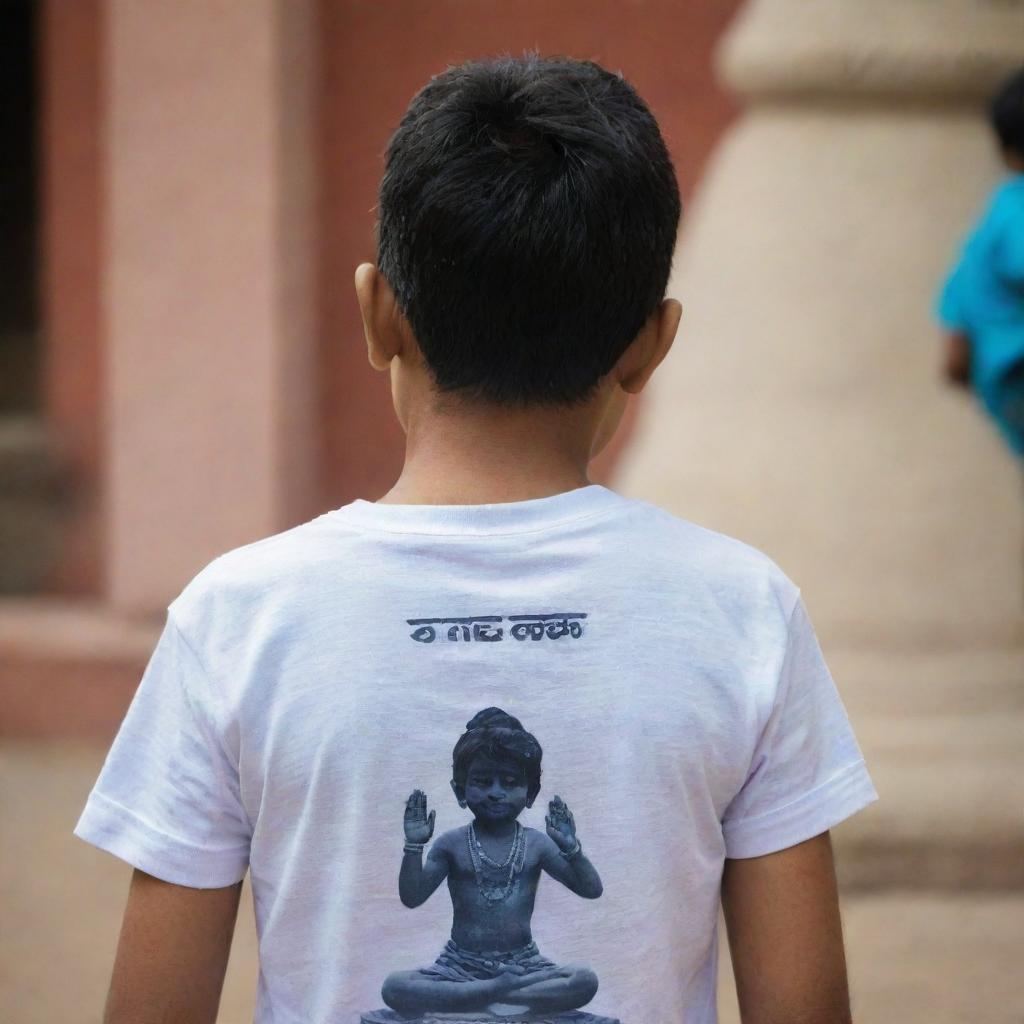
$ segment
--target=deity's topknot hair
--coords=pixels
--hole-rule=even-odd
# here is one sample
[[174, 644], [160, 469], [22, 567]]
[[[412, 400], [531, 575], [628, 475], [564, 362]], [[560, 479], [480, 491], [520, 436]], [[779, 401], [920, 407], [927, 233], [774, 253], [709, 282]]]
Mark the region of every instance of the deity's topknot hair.
[[453, 751], [453, 781], [460, 786], [465, 786], [470, 765], [479, 753], [494, 761], [510, 761], [524, 768], [531, 797], [535, 797], [540, 788], [542, 749], [536, 738], [525, 730], [519, 720], [496, 707], [489, 707], [477, 713], [467, 724], [466, 731], [458, 740]]
[[656, 120], [625, 77], [590, 61], [531, 54], [465, 62], [433, 77], [415, 96], [388, 144], [380, 189], [377, 230], [378, 264], [416, 338], [437, 390], [469, 400], [507, 406], [570, 405], [588, 400], [665, 297], [681, 208], [674, 169]]

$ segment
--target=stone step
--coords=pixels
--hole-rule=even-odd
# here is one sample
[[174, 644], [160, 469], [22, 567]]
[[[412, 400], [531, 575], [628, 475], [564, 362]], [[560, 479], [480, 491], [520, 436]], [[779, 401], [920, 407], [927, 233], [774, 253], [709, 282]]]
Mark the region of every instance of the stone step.
[[1024, 777], [1024, 646], [964, 648], [935, 645], [925, 651], [894, 648], [873, 650], [833, 648], [825, 654], [852, 721], [881, 799], [835, 829], [839, 875], [846, 888], [1024, 889], [1024, 805], [1019, 780]]
[[71, 502], [70, 480], [65, 463], [59, 456], [56, 443], [41, 418], [29, 415], [0, 416], [0, 593], [27, 593], [37, 589], [57, 560]]
[[108, 745], [123, 717], [160, 632], [160, 621], [128, 619], [95, 602], [43, 597], [1, 597], [0, 602], [0, 736], [27, 738], [78, 738]]

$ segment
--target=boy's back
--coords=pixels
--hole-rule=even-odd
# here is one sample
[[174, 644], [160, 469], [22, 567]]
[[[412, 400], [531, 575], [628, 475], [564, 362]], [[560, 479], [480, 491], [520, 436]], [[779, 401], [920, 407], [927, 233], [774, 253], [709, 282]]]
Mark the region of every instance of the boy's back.
[[654, 118], [626, 80], [590, 62], [530, 57], [449, 67], [417, 94], [389, 145], [381, 191], [377, 265], [362, 263], [354, 276], [371, 365], [390, 374], [395, 411], [408, 439], [401, 477], [379, 502], [357, 500], [296, 528], [216, 558], [172, 603], [160, 642], [76, 832], [136, 865], [107, 1008], [107, 1022], [214, 1021], [241, 879], [250, 870], [260, 939], [259, 1022], [340, 1024], [457, 1014], [579, 1021], [579, 1013], [637, 1024], [714, 1022], [717, 907], [725, 912], [742, 1007], [760, 1019], [840, 1022], [849, 1010], [829, 828], [876, 797], [796, 587], [763, 553], [589, 481], [588, 468], [673, 343], [682, 307], [665, 296], [680, 209], [674, 170]]
[[817, 836], [873, 799], [875, 795], [796, 588], [769, 558], [745, 545], [593, 484], [541, 499], [486, 505], [389, 505], [360, 501], [213, 561], [170, 606], [168, 625], [76, 833], [158, 877], [186, 887], [228, 887], [250, 869], [260, 938], [259, 1021], [350, 1021], [381, 1007], [381, 986], [388, 973], [431, 963], [452, 927], [452, 903], [443, 890], [412, 911], [399, 900], [403, 808], [411, 789], [420, 788], [437, 815], [435, 837], [468, 822], [451, 791], [453, 744], [477, 712], [494, 705], [517, 717], [544, 749], [540, 798], [520, 821], [543, 832], [547, 802], [557, 793], [573, 811], [578, 839], [604, 884], [599, 899], [585, 900], [547, 878], [539, 886], [531, 928], [541, 954], [590, 966], [600, 985], [585, 1011], [627, 1021], [714, 1021], [717, 913], [724, 858], [757, 857]]

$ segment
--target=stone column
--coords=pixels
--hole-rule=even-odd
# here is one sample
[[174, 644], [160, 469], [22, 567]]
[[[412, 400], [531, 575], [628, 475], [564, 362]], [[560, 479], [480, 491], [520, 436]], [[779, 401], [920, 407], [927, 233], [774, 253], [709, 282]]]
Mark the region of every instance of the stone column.
[[106, 336], [107, 593], [112, 604], [126, 611], [159, 612], [202, 565], [230, 548], [277, 532], [311, 514], [315, 497], [314, 247], [313, 92], [315, 82], [313, 0], [152, 0], [106, 0], [109, 123], [105, 142], [107, 237], [105, 274]]
[[982, 112], [990, 89], [1024, 59], [1024, 5], [1018, 0], [755, 0], [744, 9], [718, 52], [720, 72], [745, 103], [745, 113], [719, 146], [685, 221], [671, 291], [685, 310], [676, 347], [650, 383], [619, 487], [765, 550], [802, 587], [822, 636], [896, 643], [1016, 643], [1022, 635], [1024, 484], [1020, 468], [967, 394], [949, 389], [939, 377], [939, 333], [931, 317], [933, 298], [960, 239], [998, 177], [997, 151]]

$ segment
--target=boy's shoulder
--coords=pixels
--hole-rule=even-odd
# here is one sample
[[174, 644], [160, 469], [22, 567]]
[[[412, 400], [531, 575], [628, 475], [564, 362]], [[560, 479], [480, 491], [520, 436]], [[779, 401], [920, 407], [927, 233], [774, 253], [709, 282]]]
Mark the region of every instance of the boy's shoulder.
[[289, 590], [302, 587], [302, 583], [322, 560], [322, 538], [319, 528], [321, 517], [228, 550], [206, 563], [184, 586], [168, 607], [180, 624], [201, 624], [223, 616], [243, 618], [268, 600], [286, 600]]
[[1010, 175], [1000, 182], [994, 190], [994, 194], [999, 196], [1006, 197], [1008, 200], [1018, 202], [1024, 201], [1024, 173], [1015, 173]]
[[1019, 226], [1024, 220], [1024, 174], [1014, 174], [995, 185], [989, 194], [989, 200], [984, 216], [986, 220], [1000, 224], [1009, 221]]
[[763, 550], [734, 536], [694, 522], [651, 502], [635, 499], [633, 504], [644, 513], [643, 530], [638, 532], [649, 557], [660, 566], [659, 574], [676, 573], [675, 580], [714, 589], [773, 597], [789, 607], [800, 590], [774, 559]]
[[645, 527], [657, 526], [674, 535], [689, 547], [706, 547], [718, 556], [754, 563], [763, 564], [771, 561], [768, 555], [754, 546], [734, 536], [700, 524], [651, 501], [635, 498], [630, 500], [632, 505], [646, 514]]

